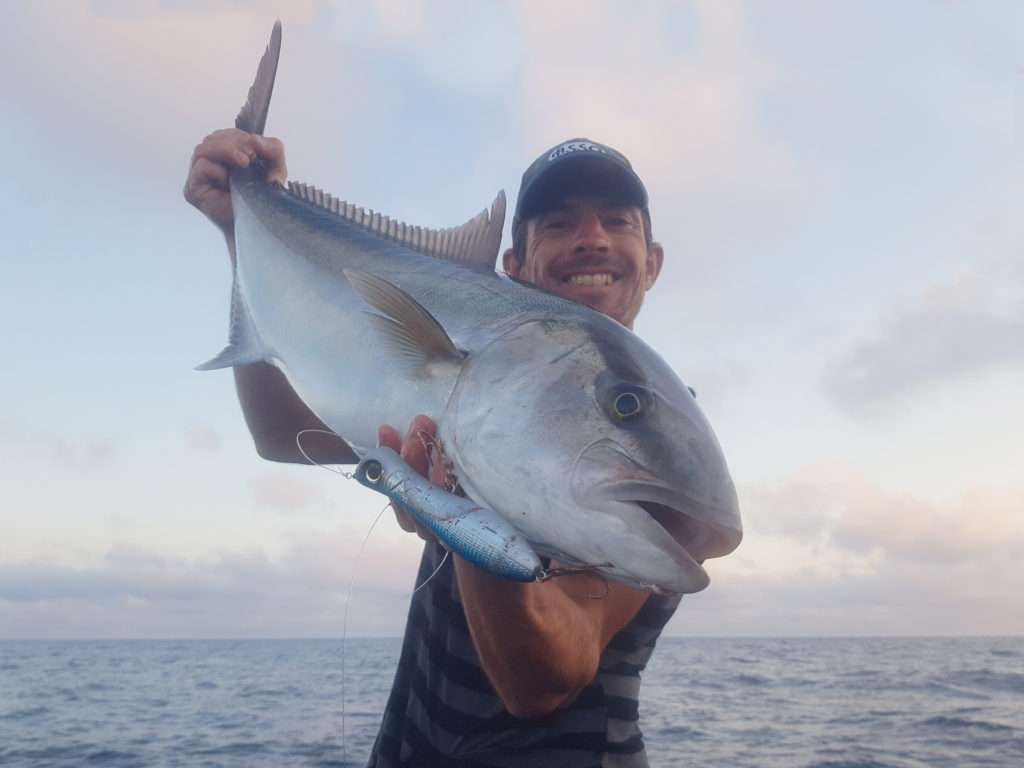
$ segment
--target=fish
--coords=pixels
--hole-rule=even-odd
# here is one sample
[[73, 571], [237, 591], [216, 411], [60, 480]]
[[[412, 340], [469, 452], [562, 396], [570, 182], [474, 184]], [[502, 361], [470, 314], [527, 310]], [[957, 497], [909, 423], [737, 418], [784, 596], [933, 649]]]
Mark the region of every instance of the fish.
[[546, 580], [548, 573], [535, 551], [505, 518], [467, 498], [451, 493], [415, 472], [396, 452], [387, 447], [360, 449], [362, 455], [353, 473], [354, 478], [363, 485], [388, 497], [393, 505], [410, 515], [436, 535], [450, 549], [456, 551], [466, 560], [498, 577], [525, 583]]
[[[693, 593], [709, 585], [703, 561], [732, 553], [743, 539], [738, 499], [721, 446], [693, 394], [658, 353], [622, 324], [592, 309], [495, 272], [505, 212], [504, 194], [462, 226], [439, 230], [410, 225], [339, 199], [313, 185], [269, 183], [256, 163], [229, 173], [236, 242], [228, 346], [199, 370], [268, 362], [281, 370], [297, 394], [324, 423], [359, 452], [375, 444], [379, 424], [406, 424], [422, 412], [437, 422], [439, 440], [451, 470], [470, 500], [502, 517], [539, 555], [570, 567], [594, 568], [607, 578], [657, 593]], [[281, 48], [281, 23], [277, 23], [235, 126], [260, 135], [264, 130]]]

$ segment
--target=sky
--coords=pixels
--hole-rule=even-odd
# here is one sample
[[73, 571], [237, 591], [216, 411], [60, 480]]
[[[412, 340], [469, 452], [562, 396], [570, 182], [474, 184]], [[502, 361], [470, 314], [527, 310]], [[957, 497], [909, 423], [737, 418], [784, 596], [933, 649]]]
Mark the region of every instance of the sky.
[[192, 370], [224, 346], [231, 272], [221, 236], [181, 195], [192, 149], [209, 131], [232, 125], [276, 17], [284, 23], [283, 51], [267, 132], [285, 141], [290, 176], [412, 223], [458, 225], [489, 204], [498, 188], [514, 199], [522, 171], [543, 149], [578, 135], [610, 144], [627, 154], [650, 191], [654, 235], [666, 248], [666, 265], [635, 328], [694, 389], [723, 446], [740, 496], [746, 539], [733, 555], [708, 563], [711, 587], [684, 600], [666, 631], [672, 635], [971, 635], [1024, 633], [1024, 253], [1020, 210], [1024, 165], [1024, 26], [1017, 2], [644, 2], [201, 2], [190, 0], [70, 0], [11, 5], [0, 30], [0, 143], [4, 148], [0, 308], [5, 362], [0, 392], [0, 638], [335, 637], [401, 635], [421, 544], [384, 514], [382, 498], [320, 468], [271, 464], [255, 455], [227, 373]]

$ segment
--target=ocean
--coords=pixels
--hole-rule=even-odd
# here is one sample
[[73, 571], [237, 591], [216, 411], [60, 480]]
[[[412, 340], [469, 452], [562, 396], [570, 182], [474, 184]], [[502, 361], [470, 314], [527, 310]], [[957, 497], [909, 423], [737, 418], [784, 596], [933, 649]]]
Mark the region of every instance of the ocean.
[[[641, 721], [652, 766], [712, 766], [784, 768], [1024, 767], [1024, 638], [914, 639], [759, 639], [663, 638], [643, 679]], [[401, 641], [393, 639], [336, 640], [104, 641], [0, 641], [0, 766], [113, 766], [361, 766], [371, 747], [391, 683]], [[342, 685], [346, 718], [342, 729]]]

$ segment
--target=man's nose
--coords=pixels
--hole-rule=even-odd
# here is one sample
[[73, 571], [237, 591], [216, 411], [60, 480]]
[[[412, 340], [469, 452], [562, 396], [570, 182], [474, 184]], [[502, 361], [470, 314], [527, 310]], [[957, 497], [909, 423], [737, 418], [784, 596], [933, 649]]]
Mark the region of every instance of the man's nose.
[[610, 245], [608, 234], [599, 217], [596, 213], [589, 212], [581, 217], [573, 250], [578, 253], [589, 251], [607, 251]]

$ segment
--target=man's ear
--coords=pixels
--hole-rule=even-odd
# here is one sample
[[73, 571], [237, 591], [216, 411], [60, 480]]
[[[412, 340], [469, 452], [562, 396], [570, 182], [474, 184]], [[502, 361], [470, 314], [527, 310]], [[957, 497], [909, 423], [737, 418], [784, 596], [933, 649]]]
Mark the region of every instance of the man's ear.
[[664, 258], [664, 252], [660, 243], [654, 242], [647, 248], [646, 267], [647, 274], [645, 290], [652, 288], [660, 274]]
[[503, 267], [506, 274], [513, 278], [518, 279], [522, 268], [522, 265], [516, 257], [512, 248], [508, 248], [503, 255]]

